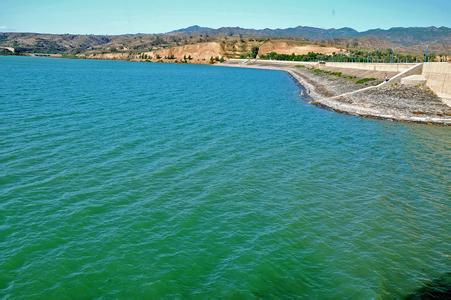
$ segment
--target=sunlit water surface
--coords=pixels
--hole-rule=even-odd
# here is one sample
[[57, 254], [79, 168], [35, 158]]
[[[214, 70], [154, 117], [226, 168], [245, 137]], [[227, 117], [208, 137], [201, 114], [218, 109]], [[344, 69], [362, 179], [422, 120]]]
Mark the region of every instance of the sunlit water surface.
[[0, 297], [54, 299], [77, 298], [240, 298], [372, 299], [404, 297], [425, 283], [450, 271], [451, 132], [449, 128], [366, 119], [339, 114], [311, 106], [299, 97], [299, 86], [284, 72], [200, 66], [14, 57], [0, 57]]

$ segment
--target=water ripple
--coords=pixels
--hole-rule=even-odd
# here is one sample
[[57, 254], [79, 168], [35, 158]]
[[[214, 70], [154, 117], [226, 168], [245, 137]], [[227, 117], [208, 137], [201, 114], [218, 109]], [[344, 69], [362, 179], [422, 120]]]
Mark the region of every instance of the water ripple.
[[89, 298], [338, 298], [374, 299], [404, 297], [428, 281], [450, 271], [451, 141], [448, 128], [362, 119], [319, 109], [302, 101], [295, 83], [283, 72], [155, 64], [0, 57], [0, 136], [0, 296], [8, 298], [66, 298], [72, 295]]

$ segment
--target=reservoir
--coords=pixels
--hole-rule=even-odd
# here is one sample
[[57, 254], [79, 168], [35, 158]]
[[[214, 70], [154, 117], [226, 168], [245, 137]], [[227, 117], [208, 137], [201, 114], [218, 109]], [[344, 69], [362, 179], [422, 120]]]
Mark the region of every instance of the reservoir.
[[274, 299], [283, 297], [313, 299], [400, 299], [451, 271], [451, 185], [451, 133], [449, 127], [375, 120], [340, 114], [312, 106], [300, 96], [300, 88], [287, 72], [203, 66], [19, 57], [0, 57], [0, 297], [19, 299], [114, 298]]

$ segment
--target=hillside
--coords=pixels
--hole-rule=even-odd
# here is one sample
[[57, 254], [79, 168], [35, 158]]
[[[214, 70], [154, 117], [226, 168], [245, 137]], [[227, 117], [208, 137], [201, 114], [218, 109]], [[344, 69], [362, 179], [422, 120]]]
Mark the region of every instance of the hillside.
[[261, 56], [273, 52], [280, 54], [293, 54], [300, 55], [307, 54], [310, 52], [318, 53], [327, 55], [331, 55], [334, 53], [344, 52], [343, 49], [332, 47], [322, 46], [309, 44], [305, 45], [300, 44], [293, 41], [283, 41], [279, 40], [271, 41], [273, 40], [263, 43], [259, 48], [259, 55]]
[[311, 40], [319, 40], [339, 38], [343, 38], [358, 37], [359, 32], [351, 28], [329, 29], [314, 28], [314, 27], [299, 26], [294, 28], [280, 29], [268, 29], [268, 28], [259, 30], [255, 29], [247, 29], [239, 27], [224, 27], [216, 29], [205, 27], [201, 27], [196, 25], [187, 28], [174, 31], [168, 33], [169, 35], [180, 34], [199, 35], [222, 36], [235, 36], [258, 37], [272, 38], [276, 37], [281, 38], [303, 38]]
[[[217, 29], [195, 26], [162, 34], [93, 35], [18, 33], [0, 33], [0, 47], [14, 47], [17, 54], [53, 54], [104, 59], [123, 59], [164, 61], [207, 62], [212, 57], [236, 58], [245, 57], [254, 49], [258, 48], [258, 54], [262, 55], [272, 52], [289, 55], [293, 54], [301, 55], [313, 52], [328, 55], [335, 53], [343, 53], [350, 50], [376, 50], [395, 49], [396, 52], [410, 54], [420, 57], [427, 45], [431, 53], [451, 56], [451, 28], [442, 27], [374, 29], [363, 32], [359, 32], [351, 28], [328, 29], [300, 26], [294, 28], [280, 29], [246, 29], [238, 27], [224, 27]], [[3, 49], [0, 54], [10, 54]], [[192, 58], [186, 61], [185, 56]]]
[[362, 32], [359, 32], [351, 28], [325, 29], [302, 26], [284, 29], [263, 29], [259, 30], [253, 29], [248, 29], [237, 27], [224, 27], [216, 29], [196, 26], [192, 26], [184, 29], [180, 29], [167, 34], [172, 35], [182, 34], [195, 35], [226, 36], [239, 36], [272, 38], [276, 37], [283, 38], [302, 38], [310, 40], [324, 40], [362, 38], [378, 38], [385, 39], [398, 44], [405, 46], [421, 43], [433, 43], [439, 40], [451, 43], [451, 28], [445, 27], [414, 27], [404, 28], [400, 27], [392, 28], [386, 30], [382, 29], [374, 29]]

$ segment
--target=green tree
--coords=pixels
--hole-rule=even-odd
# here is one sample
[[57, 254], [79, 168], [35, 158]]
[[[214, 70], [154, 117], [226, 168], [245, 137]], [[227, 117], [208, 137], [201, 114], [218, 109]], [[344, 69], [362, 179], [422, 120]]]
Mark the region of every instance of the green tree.
[[251, 48], [250, 57], [250, 58], [254, 58], [255, 59], [258, 55], [259, 49], [260, 48], [255, 46]]

